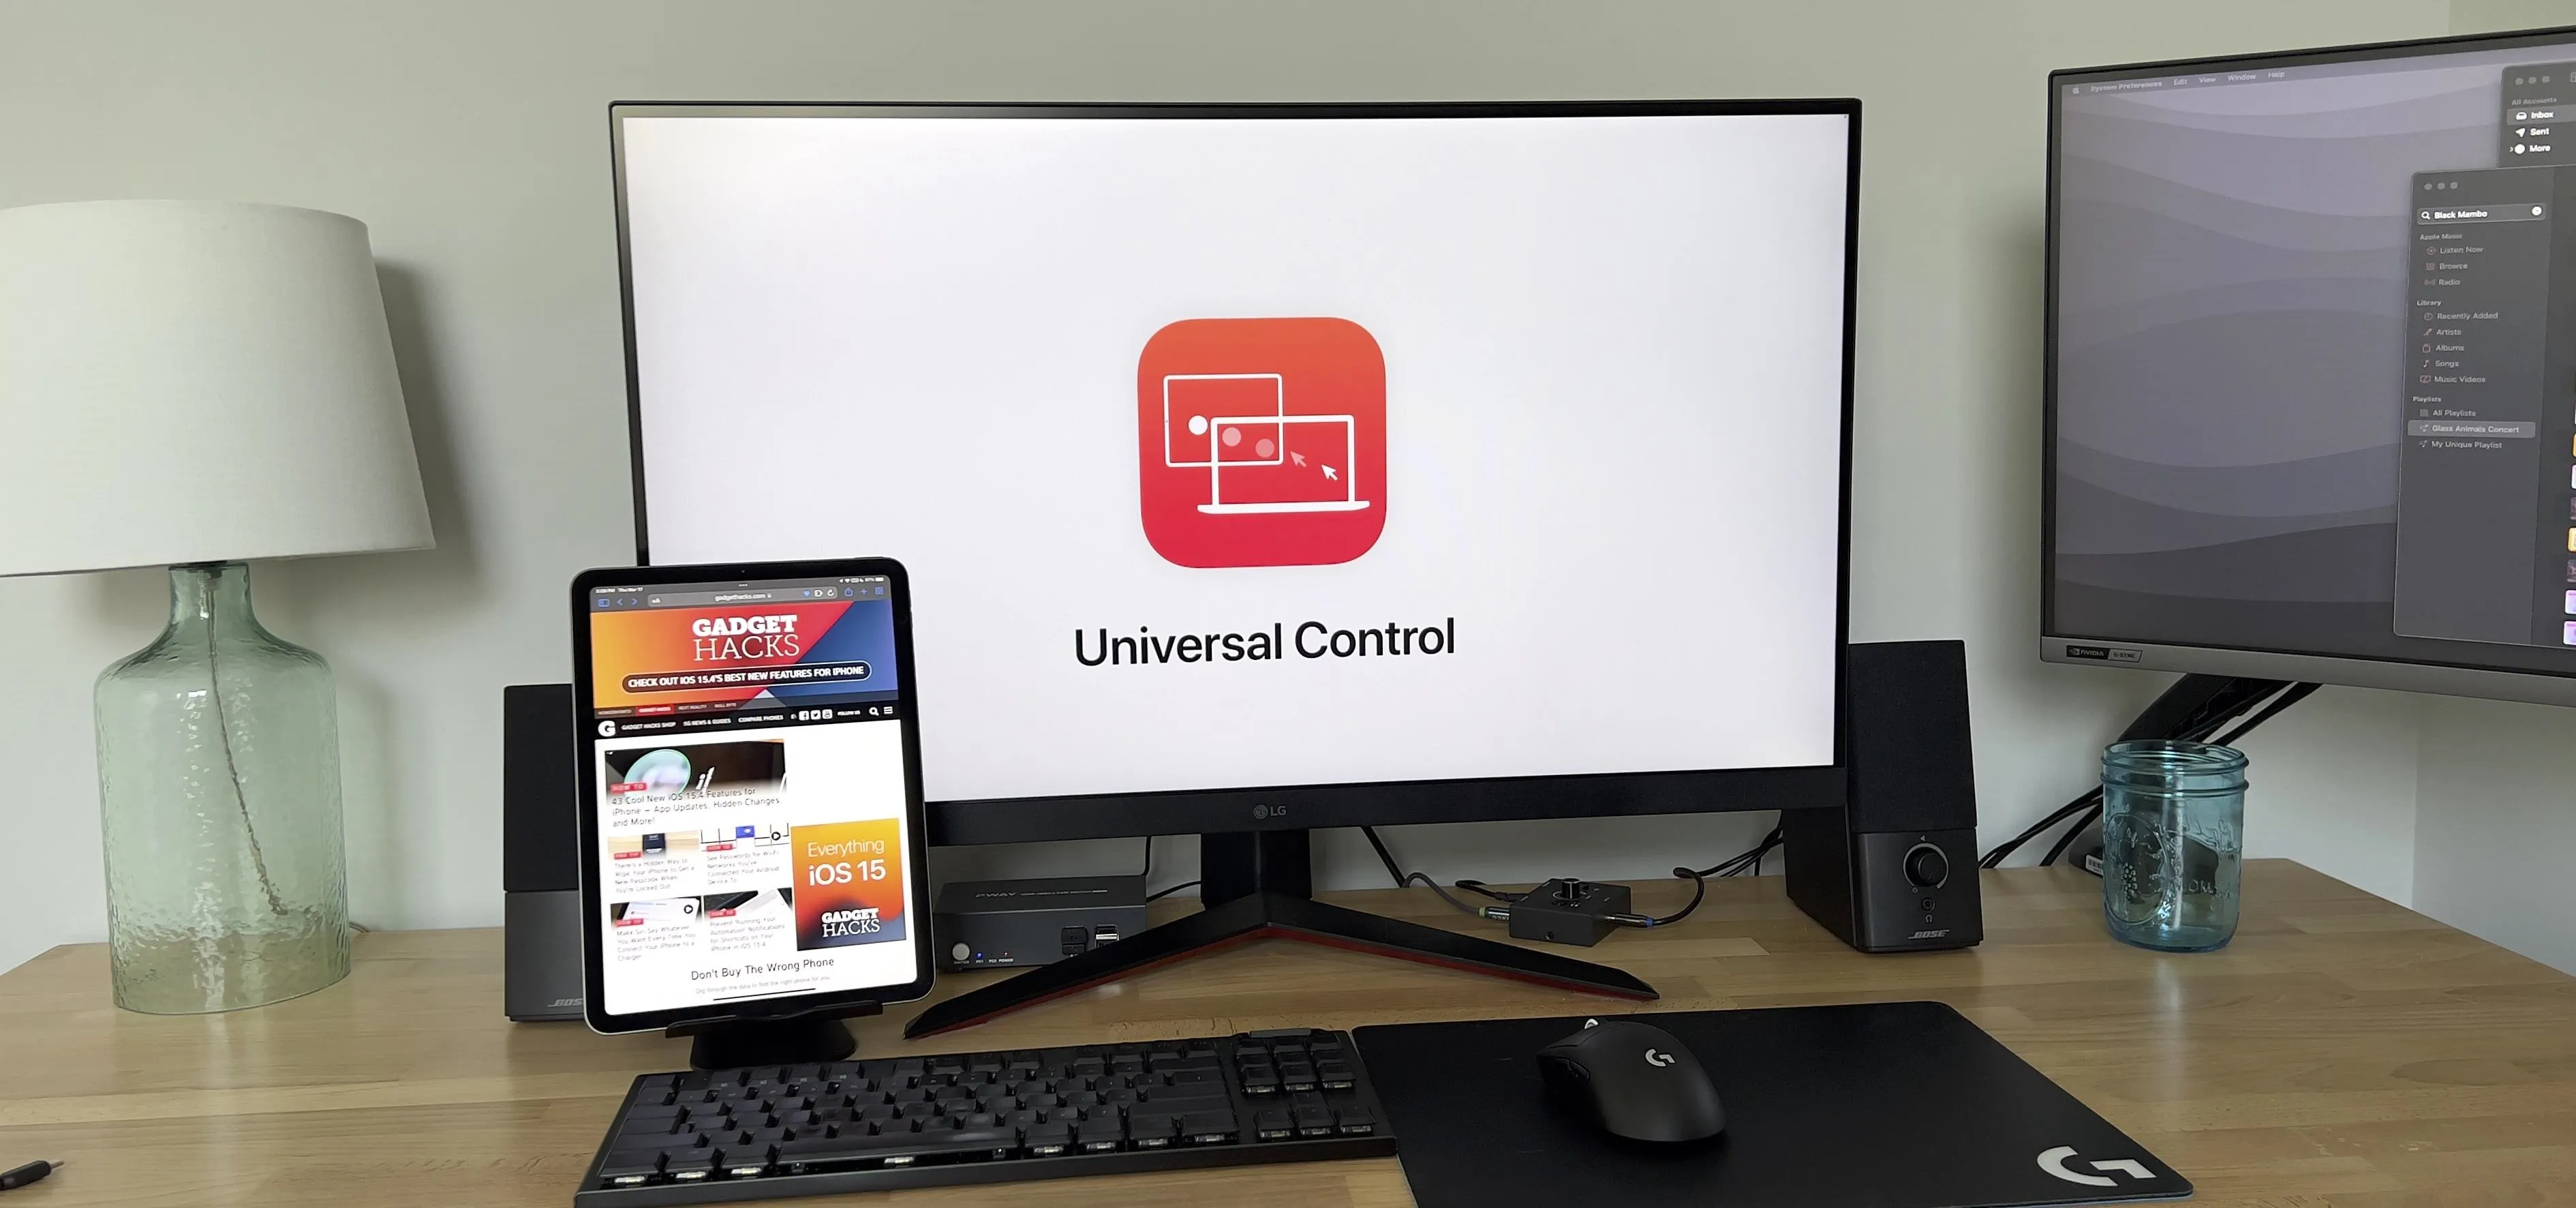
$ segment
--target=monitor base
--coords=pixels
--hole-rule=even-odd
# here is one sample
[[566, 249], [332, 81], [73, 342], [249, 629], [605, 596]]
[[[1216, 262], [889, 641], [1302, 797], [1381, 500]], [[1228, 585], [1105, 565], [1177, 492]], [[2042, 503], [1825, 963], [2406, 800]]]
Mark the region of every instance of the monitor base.
[[1622, 970], [1317, 902], [1310, 897], [1311, 869], [1306, 860], [1306, 832], [1293, 831], [1205, 837], [1203, 843], [1204, 909], [1123, 939], [933, 1004], [906, 1024], [906, 1039], [961, 1029], [1021, 1009], [1219, 948], [1269, 938], [1290, 939], [1629, 1000], [1657, 999], [1654, 988]]

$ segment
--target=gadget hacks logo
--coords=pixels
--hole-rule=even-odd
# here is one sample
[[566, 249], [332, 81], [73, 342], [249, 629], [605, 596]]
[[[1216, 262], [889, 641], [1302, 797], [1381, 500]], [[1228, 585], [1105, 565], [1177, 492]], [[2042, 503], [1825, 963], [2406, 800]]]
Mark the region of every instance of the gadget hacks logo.
[[1335, 564], [1355, 560], [1374, 546], [1387, 515], [1385, 368], [1381, 348], [1365, 328], [1342, 318], [1184, 319], [1161, 328], [1147, 341], [1138, 362], [1138, 425], [1141, 521], [1147, 540], [1163, 558], [1182, 567], [1204, 568]]

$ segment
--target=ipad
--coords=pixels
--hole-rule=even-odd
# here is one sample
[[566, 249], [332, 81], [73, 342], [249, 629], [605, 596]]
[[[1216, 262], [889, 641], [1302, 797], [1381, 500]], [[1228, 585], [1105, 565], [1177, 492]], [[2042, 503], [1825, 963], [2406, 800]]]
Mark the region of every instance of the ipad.
[[919, 746], [915, 727], [907, 580], [901, 564], [881, 558], [852, 560], [591, 570], [575, 578], [572, 591], [587, 1019], [596, 1031], [618, 1032], [828, 1013], [836, 1007], [920, 999], [933, 982]]

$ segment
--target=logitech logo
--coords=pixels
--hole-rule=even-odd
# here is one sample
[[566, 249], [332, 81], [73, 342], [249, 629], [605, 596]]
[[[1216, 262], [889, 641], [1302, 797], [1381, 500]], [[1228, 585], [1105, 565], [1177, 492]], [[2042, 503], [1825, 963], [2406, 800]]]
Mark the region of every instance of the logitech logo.
[[1384, 528], [1387, 506], [1387, 400], [1384, 356], [1374, 337], [1356, 322], [1330, 317], [1183, 319], [1155, 331], [1140, 353], [1137, 372], [1140, 504], [1143, 532], [1154, 551], [1176, 565], [1195, 568], [1326, 565], [1352, 561], [1372, 548]]
[[[2069, 1146], [2058, 1146], [2038, 1154], [2037, 1161], [2042, 1170], [2061, 1180], [2091, 1187], [2117, 1187], [2120, 1181], [2105, 1174], [2085, 1174], [2069, 1168], [2068, 1161], [2076, 1156], [2077, 1150]], [[2152, 1181], [2156, 1176], [2137, 1160], [2121, 1159], [2093, 1161], [2088, 1164], [2096, 1171], [2121, 1173], [2140, 1181]]]
[[1669, 1067], [1677, 1063], [1678, 1057], [1662, 1053], [1657, 1050], [1650, 1048], [1644, 1052], [1644, 1058], [1647, 1064], [1656, 1068], [1664, 1068]]

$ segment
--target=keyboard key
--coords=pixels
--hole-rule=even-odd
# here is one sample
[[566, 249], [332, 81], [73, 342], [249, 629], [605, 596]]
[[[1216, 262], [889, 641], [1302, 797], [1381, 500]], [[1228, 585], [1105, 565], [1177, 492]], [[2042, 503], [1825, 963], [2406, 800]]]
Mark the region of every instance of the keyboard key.
[[1084, 1152], [1106, 1152], [1116, 1150], [1123, 1136], [1122, 1122], [1113, 1114], [1087, 1118], [1076, 1128], [1076, 1144]]
[[1258, 1139], [1265, 1141], [1291, 1139], [1294, 1135], [1294, 1125], [1287, 1110], [1280, 1108], [1266, 1108], [1256, 1113], [1254, 1125], [1255, 1134]]
[[1239, 1132], [1238, 1122], [1232, 1111], [1205, 1111], [1187, 1113], [1180, 1118], [1180, 1133], [1185, 1142], [1191, 1144], [1221, 1144], [1233, 1142]]
[[1177, 1130], [1178, 1118], [1168, 1113], [1148, 1111], [1131, 1114], [1128, 1119], [1128, 1137], [1135, 1148], [1162, 1148], [1170, 1144]]
[[1376, 1131], [1372, 1114], [1364, 1108], [1353, 1105], [1338, 1108], [1335, 1113], [1337, 1130], [1344, 1135], [1371, 1135]]
[[1070, 1152], [1073, 1146], [1074, 1126], [1072, 1122], [1057, 1120], [1034, 1125], [1025, 1130], [1026, 1145], [1031, 1156], [1056, 1156]]
[[1018, 1136], [1008, 1130], [963, 1130], [940, 1134], [893, 1133], [874, 1136], [808, 1137], [779, 1146], [775, 1162], [795, 1174], [846, 1163], [876, 1162], [891, 1165], [906, 1165], [925, 1157], [952, 1157], [1010, 1150], [1017, 1147]]
[[701, 1181], [711, 1177], [716, 1167], [714, 1150], [700, 1149], [684, 1154], [675, 1155], [667, 1162], [664, 1172], [666, 1178], [678, 1183]]

